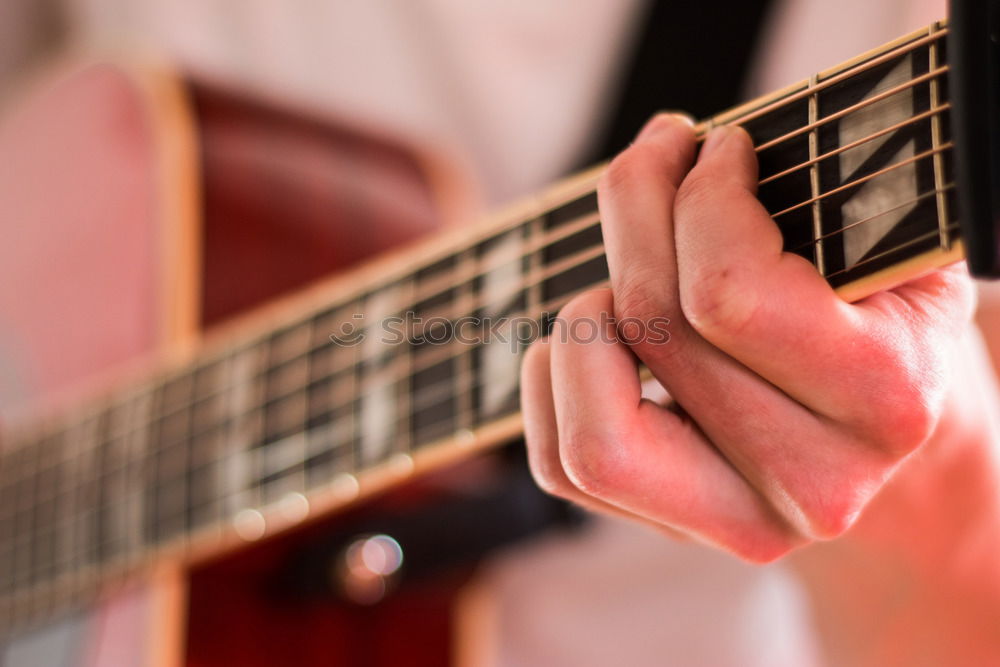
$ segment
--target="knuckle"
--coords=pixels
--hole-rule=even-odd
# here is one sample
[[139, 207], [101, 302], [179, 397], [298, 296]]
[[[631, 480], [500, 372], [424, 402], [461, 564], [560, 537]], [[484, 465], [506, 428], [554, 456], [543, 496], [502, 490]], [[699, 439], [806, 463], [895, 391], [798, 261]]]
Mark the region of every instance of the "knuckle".
[[613, 159], [603, 173], [598, 184], [598, 194], [600, 199], [605, 200], [609, 198], [627, 197], [637, 185], [658, 177], [663, 172], [665, 160], [662, 152], [655, 147], [648, 144], [639, 143], [632, 145]]
[[764, 565], [778, 561], [789, 553], [793, 548], [786, 540], [770, 539], [768, 540], [758, 540], [748, 545], [741, 547], [736, 553], [742, 559], [753, 564]]
[[936, 410], [931, 409], [922, 390], [902, 387], [898, 391], [894, 391], [879, 400], [869, 420], [867, 439], [877, 448], [897, 457], [902, 457], [912, 452], [929, 439], [937, 423]]
[[618, 487], [617, 481], [623, 478], [624, 470], [624, 461], [620, 454], [621, 450], [616, 443], [595, 434], [580, 433], [571, 435], [560, 447], [562, 458], [563, 468], [569, 481], [578, 489], [588, 495], [601, 498], [611, 496]]
[[775, 526], [768, 525], [763, 527], [748, 527], [739, 534], [733, 536], [727, 549], [742, 560], [752, 563], [761, 565], [775, 562], [790, 553], [797, 545], [797, 541], [792, 539], [785, 531]]
[[756, 303], [747, 288], [748, 280], [739, 266], [722, 266], [696, 270], [680, 282], [681, 307], [685, 317], [695, 330], [706, 336], [721, 334], [735, 335], [745, 330], [755, 314]]
[[810, 506], [802, 508], [807, 520], [806, 535], [813, 540], [828, 540], [841, 536], [853, 525], [870, 499], [884, 483], [884, 475], [863, 472], [854, 479], [845, 478], [832, 485], [825, 485], [821, 493], [813, 494]]
[[632, 149], [628, 149], [612, 159], [600, 178], [598, 184], [598, 192], [601, 199], [613, 198], [629, 188], [641, 174], [639, 170], [638, 161], [634, 158]]
[[634, 319], [642, 321], [646, 321], [655, 317], [672, 317], [672, 309], [668, 301], [659, 291], [650, 287], [647, 280], [638, 279], [628, 282], [616, 291], [614, 299], [614, 314], [618, 320]]
[[855, 502], [846, 498], [851, 494], [833, 493], [834, 498], [829, 498], [818, 507], [814, 509], [810, 516], [810, 537], [822, 540], [832, 539], [840, 536], [853, 524], [860, 511]]
[[562, 343], [573, 341], [592, 341], [600, 338], [601, 327], [608, 322], [611, 314], [611, 293], [609, 289], [604, 288], [587, 291], [573, 298], [561, 308], [552, 324], [550, 339]]
[[875, 377], [868, 382], [860, 403], [863, 416], [861, 430], [862, 438], [866, 443], [895, 457], [901, 457], [913, 451], [930, 437], [937, 425], [938, 408], [943, 392], [945, 371], [935, 359], [907, 359], [907, 355], [892, 349], [880, 349], [868, 358], [866, 366]]
[[529, 456], [529, 469], [537, 486], [545, 492], [551, 495], [568, 499], [572, 488], [560, 470], [554, 469], [552, 464], [535, 456]]
[[610, 290], [605, 288], [588, 290], [576, 296], [566, 303], [559, 311], [559, 318], [570, 322], [581, 319], [588, 318], [607, 310], [610, 300]]
[[706, 209], [709, 204], [719, 196], [719, 185], [717, 181], [699, 170], [695, 170], [688, 175], [681, 184], [676, 195], [675, 208], [678, 216], [695, 214]]

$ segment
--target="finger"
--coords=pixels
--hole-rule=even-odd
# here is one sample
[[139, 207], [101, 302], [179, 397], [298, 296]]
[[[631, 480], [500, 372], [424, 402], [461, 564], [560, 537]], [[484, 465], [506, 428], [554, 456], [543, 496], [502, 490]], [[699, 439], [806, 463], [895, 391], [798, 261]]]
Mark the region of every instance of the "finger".
[[[683, 154], [689, 137], [683, 123], [669, 118], [651, 122], [635, 146], [613, 165], [601, 185], [601, 207], [619, 331], [623, 336], [633, 333], [627, 321], [647, 327], [667, 314], [670, 338], [665, 342], [641, 334], [628, 339], [629, 345], [728, 460], [792, 525], [803, 534], [828, 535], [840, 532], [853, 515], [862, 496], [824, 493], [830, 487], [838, 487], [839, 476], [858, 453], [841, 447], [801, 447], [799, 443], [831, 442], [832, 428], [794, 402], [780, 390], [711, 345], [689, 326], [680, 310], [671, 217], [672, 185], [684, 174]], [[808, 463], [822, 463], [824, 472], [806, 477], [801, 474], [802, 459], [812, 457]], [[780, 437], [781, 432], [796, 434], [790, 439]]]
[[[672, 318], [680, 313], [669, 312], [676, 302], [676, 264], [671, 216], [675, 194], [694, 160], [695, 146], [694, 132], [689, 122], [682, 116], [663, 114], [650, 121], [632, 146], [612, 161], [602, 178], [598, 188], [603, 233], [611, 283], [618, 312], [638, 310]], [[643, 211], [644, 215], [633, 215], [632, 211]]]
[[559, 455], [558, 437], [552, 395], [550, 367], [551, 354], [549, 340], [540, 340], [533, 344], [526, 354], [522, 366], [521, 395], [523, 420], [529, 467], [535, 480], [544, 491], [579, 505], [591, 511], [645, 524], [676, 539], [687, 539], [683, 533], [661, 523], [652, 521], [585, 494], [566, 477]]
[[881, 336], [869, 310], [845, 304], [806, 259], [782, 250], [782, 234], [755, 196], [757, 176], [756, 160], [750, 137], [739, 127], [716, 128], [707, 140], [697, 162], [679, 190], [674, 208], [681, 306], [686, 317], [702, 336], [803, 404], [835, 420], [849, 422], [870, 416], [885, 404], [899, 378], [892, 370], [898, 366], [900, 348]]
[[726, 460], [689, 419], [642, 399], [636, 361], [628, 347], [614, 340], [615, 328], [609, 321], [612, 304], [610, 291], [597, 289], [573, 300], [560, 314], [559, 328], [552, 336], [552, 379], [559, 457], [569, 480], [584, 493], [656, 522], [670, 524], [754, 560], [769, 560], [788, 550], [795, 542], [781, 518]]
[[[648, 324], [665, 314], [671, 319], [668, 344], [654, 343], [643, 337], [629, 342], [632, 349], [738, 471], [801, 534], [827, 538], [844, 531], [872, 491], [870, 480], [882, 479], [889, 467], [882, 451], [858, 451], [832, 421], [819, 419], [775, 386], [706, 341], [689, 326], [680, 310], [670, 207], [649, 203], [670, 200], [670, 185], [664, 188], [662, 174], [671, 173], [676, 179], [677, 125], [669, 120], [659, 128], [654, 121], [636, 144], [645, 145], [645, 157], [638, 161], [626, 155], [619, 170], [625, 177], [606, 178], [602, 188], [602, 212], [620, 332], [625, 333], [623, 323], [630, 320]], [[744, 191], [751, 189], [756, 179], [752, 157], [744, 167]], [[628, 246], [634, 230], [644, 231], [650, 240]], [[632, 265], [629, 254], [654, 256]], [[643, 265], [654, 266], [643, 276]], [[750, 194], [745, 195], [751, 204], [758, 205]], [[802, 474], [807, 469], [819, 470], [809, 475]], [[775, 252], [780, 255], [780, 237]]]

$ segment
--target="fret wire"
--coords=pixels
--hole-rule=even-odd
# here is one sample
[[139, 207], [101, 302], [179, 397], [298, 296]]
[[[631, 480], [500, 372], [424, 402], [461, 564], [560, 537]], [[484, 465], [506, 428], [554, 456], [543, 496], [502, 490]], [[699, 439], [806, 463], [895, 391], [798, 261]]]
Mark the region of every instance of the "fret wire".
[[[605, 256], [603, 246], [597, 245], [574, 254], [544, 269], [539, 273], [526, 275], [522, 285], [503, 293], [497, 301], [506, 302], [515, 298], [526, 288], [530, 288], [581, 266], [588, 262]], [[463, 302], [457, 302], [448, 310], [441, 309], [434, 311], [433, 317], [443, 317], [453, 314], [457, 317], [471, 316], [477, 311], [490, 304], [481, 300], [477, 300], [468, 305]], [[434, 354], [429, 353], [414, 367], [417, 372], [425, 370], [447, 358], [438, 353]], [[395, 370], [395, 365], [388, 368]], [[445, 348], [448, 346], [439, 346]]]
[[[393, 442], [389, 449], [403, 453], [408, 453], [412, 450], [411, 422], [409, 406], [411, 401], [411, 393], [408, 386], [401, 383], [396, 387], [393, 406], [397, 419], [391, 435]], [[414, 366], [413, 345], [407, 341], [400, 345], [399, 352], [391, 363], [401, 365], [406, 376], [412, 376]], [[415, 291], [415, 279], [406, 281], [398, 290], [396, 296], [403, 303], [413, 303], [413, 295]], [[379, 371], [378, 376], [385, 372], [384, 368]]]
[[248, 414], [248, 424], [253, 429], [249, 434], [242, 450], [237, 450], [243, 458], [247, 471], [248, 494], [249, 498], [247, 507], [259, 507], [264, 505], [264, 499], [263, 480], [259, 474], [261, 454], [261, 445], [265, 442], [266, 436], [265, 410], [266, 400], [266, 378], [260, 370], [267, 367], [267, 359], [265, 345], [267, 341], [262, 341], [257, 351], [256, 359], [259, 365], [258, 376], [253, 381], [256, 386], [255, 393], [257, 398], [256, 405]]
[[[539, 316], [545, 313], [556, 312], [573, 298], [589, 290], [608, 286], [609, 282], [605, 279], [594, 283], [586, 285], [561, 296], [540, 304], [541, 311], [537, 313], [525, 309], [511, 314], [510, 319]], [[476, 346], [453, 341], [452, 343], [442, 347], [442, 351], [452, 353], [438, 355], [433, 363], [427, 364], [426, 368], [451, 360], [467, 351], [475, 350]], [[346, 402], [336, 405], [333, 409], [337, 411], [356, 399], [352, 399]], [[392, 383], [408, 382], [411, 378], [399, 377]], [[373, 387], [363, 387], [357, 392], [361, 394], [371, 391]], [[459, 351], [455, 352], [456, 347]]]
[[234, 351], [229, 361], [231, 379], [231, 389], [227, 394], [226, 409], [227, 417], [222, 443], [224, 465], [220, 473], [223, 480], [221, 493], [227, 516], [234, 517], [243, 509], [256, 506], [257, 500], [255, 489], [251, 487], [250, 463], [249, 459], [251, 449], [259, 438], [262, 426], [259, 411], [262, 399], [261, 377], [258, 373], [261, 363], [262, 352], [260, 344], [256, 342]]
[[[939, 246], [944, 249], [949, 249], [951, 244], [946, 227], [949, 216], [946, 196], [944, 192], [944, 156], [940, 153], [935, 153], [933, 160], [933, 166], [935, 185], [938, 192], [937, 201], [937, 210], [939, 234]], [[942, 119], [940, 115], [934, 115], [931, 120], [931, 130], [932, 146], [935, 150], [942, 145]], [[930, 104], [932, 108], [940, 105], [940, 82], [936, 79], [930, 82]], [[938, 42], [933, 42], [929, 48], [929, 68], [933, 70], [938, 67]]]
[[[455, 424], [456, 428], [472, 428], [473, 424], [471, 420], [475, 416], [473, 411], [475, 402], [474, 387], [476, 386], [475, 369], [472, 356], [459, 356], [458, 367], [458, 375], [459, 379], [456, 383], [457, 388]], [[468, 298], [474, 301], [478, 299], [477, 289], [473, 280], [466, 280], [462, 289], [458, 293], [460, 299]], [[467, 267], [467, 274], [478, 273], [476, 263], [475, 253], [470, 250], [463, 253], [462, 264]], [[459, 415], [470, 414], [470, 422], [459, 419]], [[414, 439], [414, 445], [418, 444]]]
[[[819, 106], [818, 93], [814, 92], [808, 99], [808, 124], [813, 127], [808, 136], [809, 159], [812, 163], [810, 170], [810, 193], [814, 201], [811, 212], [813, 237], [814, 241], [813, 248], [814, 264], [821, 276], [826, 274], [825, 265], [824, 247], [822, 241], [823, 233], [821, 211], [821, 204], [818, 198], [820, 194], [820, 186], [819, 163], [816, 158], [819, 152], [819, 145], [818, 128], [815, 124], [819, 114]], [[810, 87], [815, 89], [817, 82], [817, 77], [813, 76], [810, 81]]]
[[136, 557], [145, 550], [143, 519], [147, 510], [145, 490], [147, 474], [146, 465], [152, 445], [150, 437], [152, 423], [153, 397], [152, 389], [138, 393], [131, 405], [129, 416], [129, 427], [123, 449], [125, 475], [123, 486], [124, 502], [123, 520], [125, 540], [124, 554], [128, 557]]
[[[849, 80], [857, 75], [891, 61], [914, 52], [919, 48], [931, 42], [942, 39], [948, 35], [948, 28], [942, 28], [932, 35], [916, 39], [870, 59], [857, 64], [831, 77], [822, 80], [813, 92], [806, 88], [768, 103], [761, 107], [747, 110], [747, 112], [739, 115], [731, 122], [735, 124], [757, 119], [769, 113], [792, 103], [804, 100], [811, 94], [824, 90], [838, 83]], [[709, 120], [710, 127], [715, 125], [715, 116]]]
[[[585, 286], [570, 293], [549, 301], [541, 305], [543, 312], [553, 310], [563, 305], [576, 296], [590, 289], [607, 285], [607, 281], [605, 280], [592, 285]], [[357, 387], [352, 386], [342, 393], [346, 397], [332, 407], [332, 411], [338, 411], [357, 401], [359, 396], [364, 390], [358, 391]], [[469, 345], [464, 345], [456, 352], [441, 361], [457, 357], [474, 352], [477, 347]], [[434, 391], [437, 387], [450, 384], [450, 378], [438, 382], [425, 389], [425, 391]], [[390, 384], [409, 383], [412, 378], [406, 377], [399, 377]], [[512, 315], [513, 318], [526, 316], [530, 314], [528, 309]], [[475, 410], [472, 409], [469, 425], [475, 425]], [[477, 388], [484, 385], [480, 382], [475, 382], [472, 387]], [[356, 462], [349, 468], [353, 470], [359, 470]], [[357, 351], [357, 345], [346, 349]], [[334, 448], [343, 448], [343, 443], [339, 443]], [[356, 379], [352, 374], [351, 381], [355, 383]], [[468, 415], [462, 415], [463, 421]], [[349, 452], [352, 448], [347, 448]]]
[[40, 490], [42, 463], [44, 451], [55, 434], [50, 432], [46, 438], [39, 443], [29, 458], [29, 479], [30, 490], [26, 496], [27, 508], [23, 516], [27, 519], [28, 525], [24, 526], [23, 534], [24, 538], [24, 559], [23, 568], [20, 575], [26, 586], [33, 586], [39, 559], [38, 551]]
[[952, 142], [948, 142], [935, 149], [930, 149], [854, 180], [824, 192], [817, 196], [789, 207], [779, 212], [771, 214], [771, 218], [777, 218], [814, 203], [828, 198], [831, 196], [862, 184], [880, 176], [939, 153], [954, 147]]
[[[170, 508], [176, 504], [184, 505], [183, 500], [186, 496], [186, 472], [190, 439], [194, 383], [192, 374], [182, 373], [164, 384], [159, 393], [160, 408], [157, 423], [157, 445], [152, 462], [154, 468], [152, 489], [154, 518], [156, 523], [153, 528], [156, 541], [172, 540], [177, 536]], [[180, 392], [182, 410], [172, 412], [172, 417], [165, 417], [166, 410], [162, 403], [168, 400], [168, 392]], [[179, 420], [180, 435], [170, 439], [162, 438], [167, 419]], [[179, 532], [183, 533], [185, 528], [183, 520]]]
[[[30, 566], [31, 559], [30, 548], [30, 542], [25, 546], [26, 538], [32, 529], [33, 497], [36, 468], [32, 464], [32, 460], [38, 456], [37, 447], [29, 449], [25, 449], [20, 452], [19, 467], [24, 471], [19, 476], [16, 495], [14, 501], [16, 509], [14, 515], [14, 532], [12, 560], [13, 564], [11, 576], [14, 590], [25, 588], [25, 575], [24, 570]], [[30, 483], [31, 489], [26, 488]]]
[[951, 109], [952, 105], [946, 102], [937, 106], [854, 141], [827, 152], [814, 158], [803, 162], [763, 179], [758, 182], [759, 187], [787, 176], [801, 169], [819, 164], [826, 160], [858, 147], [873, 140], [915, 124], [930, 117], [941, 114]]
[[[914, 77], [903, 83], [881, 92], [846, 108], [809, 122], [808, 124], [754, 147], [758, 153], [774, 147], [792, 139], [822, 127], [834, 121], [878, 103], [892, 96], [911, 89], [922, 83], [932, 81], [948, 72], [948, 66], [944, 66], [930, 72]], [[811, 89], [818, 90], [818, 85]]]
[[[549, 247], [560, 241], [564, 240], [599, 223], [599, 214], [595, 210], [564, 224], [544, 234], [536, 241], [530, 242], [521, 256], [512, 258], [504, 262], [502, 266], [523, 260], [525, 256]], [[481, 271], [474, 270], [456, 280], [451, 276], [443, 275], [441, 279], [430, 282], [430, 287], [424, 291], [419, 288], [413, 299], [413, 303], [419, 303], [433, 299], [467, 282], [471, 282], [486, 275]], [[473, 248], [469, 246], [464, 246], [456, 251], [455, 255], [472, 252]], [[498, 232], [497, 237], [510, 232], [517, 224]], [[476, 265], [474, 261], [468, 264], [475, 270]], [[535, 220], [541, 220], [545, 215], [536, 216]], [[501, 268], [495, 265], [492, 269]]]
[[303, 386], [306, 390], [304, 397], [305, 405], [303, 411], [302, 437], [300, 438], [301, 446], [299, 457], [302, 463], [295, 488], [300, 492], [305, 493], [308, 488], [308, 481], [306, 467], [309, 451], [308, 433], [309, 403], [308, 389], [311, 372], [311, 358], [310, 353], [313, 334], [314, 321], [310, 318], [300, 325], [307, 332], [304, 343], [305, 355], [303, 374], [304, 378]]
[[[835, 276], [891, 253], [902, 249], [925, 238], [925, 236], [897, 246], [840, 271], [832, 273], [827, 277]], [[894, 209], [911, 204], [912, 200], [893, 207], [893, 208], [852, 224], [840, 230], [826, 234], [823, 238], [828, 238], [843, 233], [844, 230], [872, 220], [880, 215], [884, 215]], [[542, 305], [542, 309], [539, 314], [550, 311], [555, 304], [567, 302], [571, 297], [561, 297]], [[455, 356], [463, 354], [463, 352], [458, 352], [449, 356], [439, 355], [427, 367], [443, 362]], [[526, 310], [512, 315], [511, 319], [523, 316], [533, 316], [534, 312]], [[574, 295], [594, 288], [598, 285], [581, 287]], [[934, 192], [924, 193], [923, 198], [934, 194]], [[455, 346], [455, 342], [445, 348], [446, 350]], [[956, 225], [952, 225], [947, 229], [954, 229]], [[473, 349], [473, 346], [465, 346], [469, 349]], [[427, 389], [433, 390], [433, 386]]]
[[[222, 462], [227, 444], [226, 439], [229, 423], [229, 404], [234, 384], [229, 376], [233, 373], [231, 353], [205, 363], [197, 373], [195, 381], [199, 399], [195, 402], [193, 409], [206, 402], [211, 402], [210, 415], [204, 425], [199, 428], [193, 414], [192, 418], [191, 441], [201, 444], [193, 447], [188, 471], [191, 481], [187, 501], [192, 530], [198, 530], [224, 519], [226, 515], [223, 506], [223, 499], [226, 494], [226, 470]], [[198, 392], [198, 382], [210, 368], [210, 387], [203, 393]], [[203, 500], [198, 489], [204, 490], [208, 495]]]

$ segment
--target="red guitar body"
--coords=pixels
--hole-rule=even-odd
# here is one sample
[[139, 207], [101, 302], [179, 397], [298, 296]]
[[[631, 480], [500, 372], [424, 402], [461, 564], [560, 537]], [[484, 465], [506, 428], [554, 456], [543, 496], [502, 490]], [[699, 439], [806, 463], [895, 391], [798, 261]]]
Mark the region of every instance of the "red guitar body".
[[[326, 275], [439, 226], [448, 206], [434, 193], [440, 170], [430, 170], [422, 152], [340, 123], [313, 118], [185, 80], [161, 69], [98, 64], [61, 67], [12, 100], [0, 120], [0, 218], [3, 242], [0, 249], [0, 416], [65, 401], [95, 386], [114, 382], [162, 351], [194, 345], [204, 331], [239, 318]], [[89, 665], [432, 665], [449, 664], [453, 659], [452, 606], [464, 574], [404, 589], [381, 604], [361, 608], [325, 595], [306, 602], [281, 593], [273, 575], [290, 552], [352, 517], [348, 515], [312, 523], [290, 535], [188, 563], [159, 565], [144, 578], [109, 587], [102, 601], [74, 621], [75, 638], [56, 660]], [[8, 667], [38, 660], [37, 646], [50, 645], [44, 630], [7, 651]], [[421, 492], [405, 489], [377, 502], [390, 508]]]

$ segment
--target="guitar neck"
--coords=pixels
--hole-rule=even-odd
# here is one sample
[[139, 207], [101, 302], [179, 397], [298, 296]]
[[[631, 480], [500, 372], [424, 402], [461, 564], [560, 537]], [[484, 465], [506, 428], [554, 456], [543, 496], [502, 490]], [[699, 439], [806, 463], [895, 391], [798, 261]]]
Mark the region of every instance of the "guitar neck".
[[[7, 449], [0, 468], [0, 628], [88, 594], [111, 572], [129, 571], [160, 549], [192, 555], [255, 539], [341, 505], [418, 471], [518, 434], [518, 359], [527, 342], [548, 332], [554, 313], [574, 295], [608, 281], [594, 188], [601, 169], [595, 169], [479, 229], [417, 247], [390, 267], [384, 263], [349, 277], [269, 327], [229, 337], [187, 364], [164, 369], [142, 384], [101, 398], [71, 418], [50, 418], [40, 427], [18, 427], [3, 435]], [[753, 136], [760, 165], [759, 197], [783, 233], [786, 250], [804, 256], [846, 299], [854, 300], [960, 258], [951, 152], [944, 25], [937, 24], [814, 78], [700, 123], [699, 135], [720, 124], [740, 124]]]

